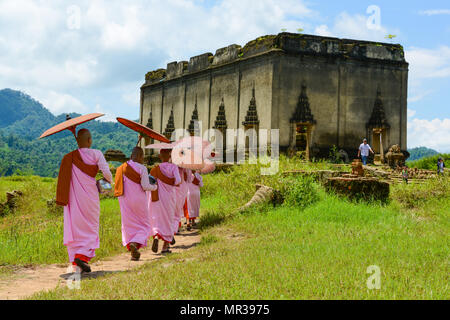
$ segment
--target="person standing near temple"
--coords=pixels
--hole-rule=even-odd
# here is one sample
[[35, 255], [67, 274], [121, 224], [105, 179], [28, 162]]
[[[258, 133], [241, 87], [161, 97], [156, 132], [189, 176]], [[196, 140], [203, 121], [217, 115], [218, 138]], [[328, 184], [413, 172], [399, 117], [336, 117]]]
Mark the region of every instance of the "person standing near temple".
[[84, 272], [92, 272], [88, 263], [95, 255], [95, 251], [99, 246], [99, 229], [100, 207], [99, 192], [97, 187], [96, 176], [99, 170], [101, 170], [105, 179], [112, 184], [112, 177], [109, 166], [100, 150], [91, 149], [92, 143], [92, 136], [88, 129], [80, 129], [76, 137], [77, 143], [79, 148], [65, 155], [62, 160], [58, 177], [57, 187], [56, 204], [64, 206], [64, 244], [67, 248], [70, 262], [79, 268]]
[[367, 160], [369, 156], [369, 152], [371, 152], [373, 155], [374, 153], [370, 146], [368, 145], [367, 140], [368, 139], [363, 139], [363, 143], [360, 144], [358, 152], [358, 158], [361, 156], [363, 164], [364, 165], [368, 164], [367, 163]]
[[444, 161], [442, 157], [439, 157], [437, 165], [437, 171], [438, 175], [443, 174], [444, 174], [444, 171], [445, 165]]

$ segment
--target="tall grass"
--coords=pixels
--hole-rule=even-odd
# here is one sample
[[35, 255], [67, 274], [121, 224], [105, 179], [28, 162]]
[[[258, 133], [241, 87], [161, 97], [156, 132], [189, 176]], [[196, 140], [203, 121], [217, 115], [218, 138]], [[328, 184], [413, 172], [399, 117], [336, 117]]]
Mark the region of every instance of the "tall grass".
[[[434, 221], [417, 221], [408, 217], [394, 207], [376, 204], [350, 202], [344, 199], [320, 192], [321, 199], [304, 209], [286, 206], [234, 216], [221, 225], [207, 231], [201, 245], [188, 252], [146, 265], [136, 270], [82, 283], [82, 290], [70, 290], [63, 288], [35, 295], [35, 299], [448, 299], [448, 266], [449, 246], [448, 226]], [[380, 267], [381, 290], [370, 290], [367, 286], [367, 268], [373, 265]], [[439, 213], [442, 218], [449, 218], [448, 211]]]

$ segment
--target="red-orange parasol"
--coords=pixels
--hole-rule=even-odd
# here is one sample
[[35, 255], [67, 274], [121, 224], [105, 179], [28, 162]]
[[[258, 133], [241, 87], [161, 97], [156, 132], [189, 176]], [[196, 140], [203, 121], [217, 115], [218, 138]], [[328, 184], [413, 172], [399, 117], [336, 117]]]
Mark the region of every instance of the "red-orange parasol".
[[[171, 141], [164, 136], [157, 132], [143, 125], [133, 121], [123, 118], [117, 117], [119, 118], [116, 118], [118, 122], [135, 131], [141, 134], [141, 135], [145, 135], [153, 139], [163, 142], [167, 143], [171, 143]], [[140, 140], [142, 136], [138, 139]]]
[[68, 119], [68, 120], [57, 125], [45, 131], [39, 138], [40, 139], [49, 136], [67, 129], [71, 131], [74, 135], [76, 138], [76, 134], [75, 132], [76, 126], [77, 126], [83, 123], [90, 121], [99, 117], [104, 116], [104, 114], [100, 113], [93, 113], [81, 116], [72, 119]]

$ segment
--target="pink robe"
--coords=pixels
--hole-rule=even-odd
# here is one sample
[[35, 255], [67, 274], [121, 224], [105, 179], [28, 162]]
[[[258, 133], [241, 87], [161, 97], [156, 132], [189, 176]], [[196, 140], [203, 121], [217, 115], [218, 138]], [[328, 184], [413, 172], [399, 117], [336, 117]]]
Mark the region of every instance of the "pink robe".
[[[72, 174], [69, 195], [69, 202], [67, 206], [64, 206], [64, 244], [67, 248], [70, 262], [73, 262], [76, 254], [84, 255], [90, 258], [95, 257], [95, 249], [99, 248], [99, 227], [100, 207], [99, 194], [96, 183], [96, 179], [84, 173], [74, 165], [72, 165]], [[101, 151], [93, 149], [81, 148], [79, 150], [83, 162], [89, 165], [97, 165], [102, 172], [106, 180], [112, 183], [112, 176], [107, 163]]]
[[[173, 233], [175, 234], [178, 232], [179, 226], [181, 220], [184, 215], [184, 209], [183, 209], [188, 193], [188, 186], [192, 180], [192, 171], [188, 169], [179, 168], [179, 173], [182, 178], [182, 182], [177, 190], [177, 196], [176, 213], [174, 218], [173, 229]], [[185, 181], [183, 177], [185, 172], [186, 172], [187, 177], [187, 181]]]
[[195, 177], [200, 181], [199, 185], [196, 185], [192, 182], [188, 184], [188, 198], [187, 202], [189, 218], [198, 218], [199, 216], [200, 204], [200, 187], [203, 187], [202, 177], [199, 173], [195, 173]]
[[[178, 186], [172, 186], [158, 180], [157, 183], [159, 200], [155, 202], [151, 201], [151, 193], [149, 199], [149, 203], [151, 222], [152, 231], [150, 235], [153, 236], [158, 236], [167, 242], [171, 242], [173, 238], [173, 225], [176, 209], [176, 198]], [[158, 165], [161, 171], [167, 178], [175, 178], [175, 185], [178, 185], [181, 181], [181, 179], [178, 168], [175, 164], [165, 162]]]
[[153, 191], [157, 189], [157, 185], [151, 185], [149, 181], [147, 168], [141, 164], [130, 160], [126, 163], [133, 169], [140, 174], [141, 178], [140, 184], [135, 183], [123, 175], [123, 188], [124, 194], [118, 198], [121, 210], [122, 224], [122, 243], [125, 246], [131, 242], [135, 242], [145, 247], [147, 244], [147, 239], [151, 233], [150, 216], [148, 205], [148, 191]]

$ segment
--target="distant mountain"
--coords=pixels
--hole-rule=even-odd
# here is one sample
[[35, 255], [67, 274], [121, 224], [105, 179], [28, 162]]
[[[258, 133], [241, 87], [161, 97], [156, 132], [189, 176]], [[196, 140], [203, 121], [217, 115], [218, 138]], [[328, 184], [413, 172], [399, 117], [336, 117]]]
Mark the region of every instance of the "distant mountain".
[[417, 148], [408, 149], [409, 154], [410, 152], [410, 158], [409, 156], [408, 161], [412, 161], [427, 157], [432, 156], [439, 154], [437, 151], [426, 147], [415, 147]]
[[40, 103], [22, 92], [9, 89], [0, 90], [0, 111], [2, 115], [0, 118], [0, 129], [7, 129], [12, 132], [16, 131], [20, 134], [28, 133], [26, 129], [31, 129], [32, 132], [41, 130], [42, 129], [49, 124], [55, 122], [55, 116], [51, 113]]
[[[66, 114], [55, 116], [40, 103], [31, 97], [19, 91], [4, 88], [0, 93], [0, 176], [11, 175], [16, 173], [31, 174], [56, 177], [59, 165], [63, 155], [77, 148], [73, 135], [67, 130], [41, 140], [37, 139], [45, 130], [65, 120]], [[116, 122], [91, 121], [79, 126], [79, 128], [88, 128], [93, 136], [93, 147], [104, 152], [108, 149], [121, 149], [125, 154], [129, 155], [137, 140], [137, 133]], [[71, 113], [71, 117], [79, 116], [79, 114]]]

